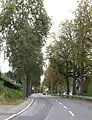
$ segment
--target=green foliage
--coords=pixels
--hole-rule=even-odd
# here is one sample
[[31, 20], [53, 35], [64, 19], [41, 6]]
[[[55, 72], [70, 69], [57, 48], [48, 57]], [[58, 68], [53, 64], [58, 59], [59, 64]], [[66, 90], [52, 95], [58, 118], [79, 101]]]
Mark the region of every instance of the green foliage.
[[5, 102], [5, 96], [6, 95], [2, 94], [0, 96], [0, 105], [4, 100]]
[[0, 95], [4, 95], [6, 91], [6, 87], [2, 84], [4, 83], [0, 81]]
[[[12, 67], [14, 72], [17, 79], [20, 79], [21, 83], [23, 82], [25, 78], [23, 78], [26, 74], [27, 82], [30, 80], [31, 80], [31, 84], [33, 80], [36, 79], [38, 84], [39, 84], [40, 80], [41, 79], [39, 79], [42, 73], [42, 69], [43, 59], [41, 50], [43, 43], [45, 40], [49, 31], [50, 25], [50, 19], [47, 14], [44, 8], [43, 1], [43, 0], [21, 0], [23, 1], [18, 0], [16, 1], [3, 1], [2, 11], [0, 15], [0, 26], [2, 26], [2, 30], [1, 31], [4, 39], [6, 43], [6, 57], [10, 58], [9, 59], [10, 64]], [[29, 88], [29, 83], [27, 87], [26, 85], [26, 90], [28, 86]], [[25, 93], [27, 93], [26, 91]]]
[[22, 97], [22, 93], [20, 91], [8, 88], [7, 89], [6, 97], [13, 98], [21, 98]]
[[17, 90], [16, 89], [20, 90], [21, 89], [21, 85], [14, 83], [14, 80], [12, 80], [4, 74], [1, 74], [1, 75], [0, 79], [1, 77], [0, 82], [4, 83], [3, 84], [3, 85], [9, 88], [13, 89]]
[[[60, 74], [61, 79], [63, 75], [66, 82], [67, 90], [67, 94], [69, 94], [70, 84], [72, 83], [73, 90], [73, 94], [76, 94], [77, 91], [80, 95], [84, 95], [84, 85], [85, 81], [87, 81], [88, 76], [91, 76], [92, 74], [92, 43], [91, 45], [92, 39], [92, 25], [91, 14], [92, 12], [90, 0], [81, 0], [80, 2], [79, 0], [79, 5], [75, 12], [75, 19], [73, 20], [66, 20], [66, 21], [61, 23], [59, 29], [60, 27], [59, 36], [59, 40], [55, 41], [54, 45], [50, 45], [48, 48], [48, 58], [50, 62], [50, 66], [54, 69], [57, 68], [56, 75]], [[60, 81], [63, 82], [63, 80]], [[54, 79], [53, 80], [54, 82]], [[58, 81], [59, 83], [59, 80]]]
[[88, 88], [86, 93], [88, 96], [92, 96], [92, 81], [91, 79], [88, 85]]

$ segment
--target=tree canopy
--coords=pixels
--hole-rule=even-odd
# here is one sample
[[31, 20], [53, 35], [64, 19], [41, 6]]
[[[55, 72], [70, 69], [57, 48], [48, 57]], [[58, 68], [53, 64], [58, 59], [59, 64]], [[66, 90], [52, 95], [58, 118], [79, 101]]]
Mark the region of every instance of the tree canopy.
[[[66, 20], [60, 24], [59, 29], [59, 34], [58, 41], [56, 38], [54, 45], [50, 45], [47, 49], [48, 57], [50, 63], [50, 67], [51, 65], [53, 70], [54, 70], [56, 65], [56, 67], [58, 72], [55, 74], [59, 75], [58, 74], [60, 75], [61, 83], [58, 84], [61, 84], [63, 87], [63, 80], [65, 80], [67, 88], [67, 93], [69, 96], [70, 89], [72, 83], [72, 89], [73, 95], [77, 94], [82, 95], [86, 92], [85, 85], [92, 74], [92, 70], [91, 72], [92, 66], [92, 43], [91, 45], [92, 39], [92, 12], [91, 1], [89, 0], [80, 0], [77, 8], [75, 11], [75, 18], [72, 20]], [[62, 76], [64, 77], [62, 81]], [[59, 79], [58, 82], [60, 81]], [[49, 67], [48, 68], [49, 70]], [[48, 73], [49, 75], [49, 72]], [[54, 79], [53, 80], [54, 82]]]
[[23, 83], [24, 81], [25, 95], [26, 96], [27, 96], [28, 91], [30, 95], [30, 91], [27, 90], [31, 88], [32, 88], [32, 81], [34, 81], [36, 80], [39, 85], [40, 79], [42, 72], [43, 57], [41, 49], [45, 41], [51, 25], [50, 20], [50, 19], [47, 14], [43, 4], [43, 0], [21, 0], [23, 1], [18, 0], [12, 1], [13, 0], [8, 0], [6, 1], [2, 1], [2, 10], [0, 16], [0, 25], [2, 29], [1, 30], [3, 40], [6, 44], [6, 49], [5, 54], [6, 56], [9, 60], [10, 65], [12, 66], [13, 70], [17, 77], [18, 78], [20, 78]]

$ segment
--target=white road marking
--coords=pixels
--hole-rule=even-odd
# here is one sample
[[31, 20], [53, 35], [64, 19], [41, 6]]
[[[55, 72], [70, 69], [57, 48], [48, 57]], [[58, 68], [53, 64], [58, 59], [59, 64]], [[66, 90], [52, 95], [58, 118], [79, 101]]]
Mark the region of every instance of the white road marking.
[[64, 105], [60, 102], [59, 103], [60, 105]]
[[62, 106], [66, 109], [69, 109], [65, 106]]
[[[64, 105], [60, 102], [57, 100], [55, 101], [60, 103], [59, 104], [63, 106], [65, 108], [64, 110], [64, 112], [66, 108], [68, 111], [68, 107]], [[71, 111], [68, 112], [74, 117], [75, 116], [73, 112]]]
[[69, 113], [73, 116], [75, 116], [74, 113], [73, 114], [70, 110]]
[[5, 119], [6, 120], [10, 120], [17, 116], [21, 114], [25, 111], [32, 105], [34, 101], [34, 96], [30, 104], [25, 108], [19, 112], [15, 114], [14, 114], [11, 116]]
[[[55, 101], [60, 103], [59, 104], [63, 106], [65, 108], [64, 110], [64, 112], [66, 108], [68, 110], [68, 107], [62, 104], [62, 103], [57, 100]], [[75, 116], [73, 112], [72, 111], [67, 111], [74, 117]]]

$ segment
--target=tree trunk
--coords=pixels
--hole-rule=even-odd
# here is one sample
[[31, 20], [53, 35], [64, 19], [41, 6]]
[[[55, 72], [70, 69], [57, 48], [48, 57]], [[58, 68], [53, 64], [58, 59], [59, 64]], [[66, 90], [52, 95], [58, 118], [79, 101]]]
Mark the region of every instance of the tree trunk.
[[83, 97], [84, 93], [84, 80], [83, 71], [81, 69], [80, 76], [80, 81], [81, 79], [80, 84], [79, 95], [82, 95]]
[[29, 74], [27, 74], [27, 96], [30, 96], [32, 92], [32, 85], [31, 80]]
[[23, 83], [23, 98], [26, 99], [27, 97], [27, 78], [26, 74], [24, 74]]
[[62, 78], [60, 76], [60, 96], [62, 93]]
[[60, 81], [60, 96], [62, 93], [62, 81]]
[[73, 95], [76, 95], [76, 80], [74, 76], [73, 79]]
[[67, 95], [69, 95], [70, 89], [69, 85], [69, 81], [68, 77], [66, 77], [66, 81], [67, 89]]
[[29, 83], [28, 74], [26, 72], [27, 80], [27, 92], [26, 90], [27, 98], [29, 96], [28, 93]]
[[32, 84], [30, 79], [28, 82], [29, 83], [28, 90], [28, 95], [30, 96], [32, 93]]
[[51, 95], [51, 83], [49, 81], [49, 91]]
[[85, 53], [84, 49], [85, 51], [85, 44], [84, 40], [86, 39], [82, 38], [84, 39], [81, 39], [81, 62], [80, 66], [81, 64], [80, 69], [80, 84], [79, 95], [84, 95], [84, 75], [83, 77], [84, 73], [83, 75], [84, 69], [84, 60], [85, 56], [84, 58]]
[[76, 81], [75, 70], [73, 73], [73, 95], [76, 95]]
[[57, 95], [57, 90], [58, 82], [56, 80], [56, 83], [55, 88], [56, 86], [55, 91]]
[[53, 84], [52, 89], [53, 95], [54, 93], [54, 86]]

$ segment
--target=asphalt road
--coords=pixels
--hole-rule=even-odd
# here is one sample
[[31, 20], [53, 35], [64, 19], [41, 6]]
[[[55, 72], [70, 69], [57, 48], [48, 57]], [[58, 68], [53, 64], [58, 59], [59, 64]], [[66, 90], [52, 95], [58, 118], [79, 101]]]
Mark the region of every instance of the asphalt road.
[[87, 103], [82, 101], [78, 101], [66, 99], [64, 98], [52, 97], [50, 95], [34, 94], [35, 98], [35, 100], [31, 107], [26, 111], [19, 116], [12, 120], [92, 120], [92, 104]]

